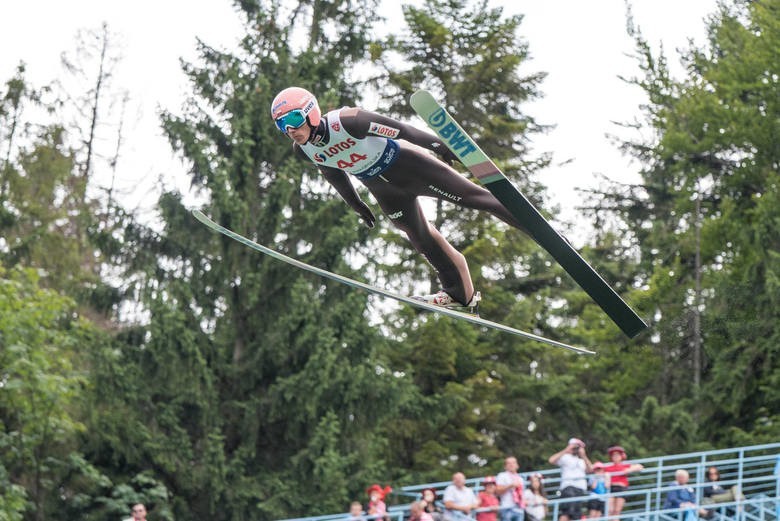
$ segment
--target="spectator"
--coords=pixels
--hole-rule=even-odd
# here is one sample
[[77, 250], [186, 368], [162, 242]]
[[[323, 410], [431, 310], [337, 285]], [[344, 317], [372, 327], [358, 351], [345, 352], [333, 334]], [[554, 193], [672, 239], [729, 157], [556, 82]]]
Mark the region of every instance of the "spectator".
[[376, 484], [372, 484], [366, 491], [369, 497], [369, 501], [365, 509], [367, 514], [373, 519], [390, 519], [386, 515], [387, 509], [384, 500], [387, 494], [391, 492], [392, 488], [388, 486], [383, 488]]
[[500, 498], [501, 516], [501, 521], [523, 521], [524, 517], [523, 482], [522, 478], [518, 473], [519, 465], [515, 457], [509, 456], [504, 460], [504, 470], [496, 478], [497, 487], [496, 492]]
[[726, 489], [719, 484], [720, 478], [719, 468], [712, 466], [707, 469], [707, 477], [708, 485], [703, 488], [702, 492], [703, 496], [702, 500], [702, 504], [707, 504], [731, 502], [745, 500], [745, 496], [741, 493], [738, 484]]
[[365, 521], [365, 518], [363, 516], [363, 506], [359, 501], [355, 501], [350, 504], [349, 515], [346, 519], [346, 521]]
[[[570, 499], [585, 496], [587, 487], [586, 473], [591, 471], [592, 465], [585, 452], [585, 443], [576, 438], [571, 438], [565, 448], [552, 456], [548, 460], [550, 464], [559, 466], [561, 470], [561, 480], [559, 494], [561, 499]], [[569, 521], [573, 518], [578, 520], [582, 514], [582, 503], [578, 501], [569, 501], [561, 503], [559, 521]]]
[[138, 503], [131, 506], [131, 517], [124, 520], [125, 521], [146, 521], [147, 512], [144, 504]]
[[492, 476], [488, 476], [484, 479], [483, 484], [484, 489], [478, 493], [479, 507], [481, 511], [477, 513], [476, 517], [477, 521], [496, 521], [499, 508], [499, 500], [496, 494], [496, 479]]
[[608, 449], [608, 455], [612, 464], [605, 467], [604, 471], [610, 475], [610, 486], [609, 490], [612, 495], [608, 500], [608, 512], [610, 516], [619, 516], [625, 504], [625, 497], [621, 496], [614, 497], [614, 494], [626, 491], [629, 485], [627, 474], [637, 472], [644, 470], [644, 466], [640, 464], [628, 464], [624, 462], [627, 456], [625, 450], [620, 446], [613, 446]]
[[424, 508], [423, 501], [415, 501], [409, 506], [410, 511], [410, 515], [407, 521], [434, 521], [430, 514], [426, 512]]
[[589, 488], [591, 497], [588, 501], [587, 505], [589, 518], [595, 518], [602, 517], [605, 512], [606, 501], [605, 500], [610, 488], [610, 475], [605, 472], [606, 465], [599, 461], [592, 464], [593, 474], [589, 481]]
[[444, 515], [445, 520], [465, 519], [464, 517], [469, 516], [472, 510], [478, 506], [478, 500], [473, 490], [465, 486], [465, 477], [463, 473], [458, 472], [453, 475], [452, 482], [444, 491], [443, 498], [445, 510]]
[[432, 488], [427, 488], [422, 491], [422, 498], [421, 502], [426, 513], [430, 514], [434, 521], [442, 521], [443, 517], [443, 511], [436, 503], [436, 490]]
[[697, 512], [699, 516], [707, 519], [712, 517], [713, 513], [698, 507], [693, 487], [687, 486], [689, 479], [689, 473], [683, 469], [678, 469], [675, 473], [675, 481], [670, 485], [675, 487], [667, 493], [663, 509], [682, 509]]
[[525, 506], [525, 511], [526, 521], [543, 521], [546, 516], [548, 499], [547, 500], [543, 485], [543, 479], [541, 474], [535, 472], [529, 479], [529, 486], [524, 490], [523, 495]]

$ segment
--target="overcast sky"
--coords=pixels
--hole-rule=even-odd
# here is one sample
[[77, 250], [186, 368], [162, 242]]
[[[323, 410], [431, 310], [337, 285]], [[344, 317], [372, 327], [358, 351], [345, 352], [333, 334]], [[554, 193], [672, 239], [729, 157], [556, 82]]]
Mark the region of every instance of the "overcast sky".
[[[130, 94], [118, 180], [132, 206], [151, 208], [155, 203], [157, 181], [189, 191], [180, 161], [175, 158], [159, 129], [158, 108], [163, 107], [177, 112], [189, 90], [179, 66], [179, 58], [194, 59], [196, 36], [214, 47], [232, 49], [241, 36], [241, 27], [230, 0], [138, 0], [130, 3], [105, 0], [0, 0], [0, 82], [9, 79], [20, 59], [27, 63], [28, 79], [38, 87], [62, 75], [60, 53], [74, 48], [77, 30], [98, 28], [103, 21], [121, 37], [123, 59], [115, 72], [114, 87], [126, 88]], [[625, 0], [493, 0], [491, 5], [504, 5], [505, 13], [526, 15], [519, 31], [530, 47], [531, 60], [523, 69], [526, 73], [545, 71], [549, 75], [540, 88], [546, 97], [525, 107], [540, 123], [557, 125], [549, 135], [535, 138], [535, 147], [540, 151], [553, 151], [556, 164], [542, 173], [541, 181], [547, 185], [552, 203], [560, 205], [564, 219], [577, 221], [580, 197], [574, 188], [594, 186], [596, 172], [621, 181], [636, 180], [637, 165], [624, 158], [605, 135], [620, 131], [611, 121], [630, 121], [639, 115], [639, 104], [644, 101], [641, 91], [619, 80], [618, 75], [631, 76], [638, 73], [636, 61], [625, 55], [633, 52], [633, 45], [626, 33]], [[662, 43], [671, 62], [676, 62], [676, 48], [686, 47], [688, 38], [704, 43], [704, 19], [716, 9], [716, 0], [632, 0], [634, 20], [656, 50]], [[396, 1], [384, 0], [387, 7], [382, 13], [393, 20], [389, 27], [398, 27], [400, 14]]]

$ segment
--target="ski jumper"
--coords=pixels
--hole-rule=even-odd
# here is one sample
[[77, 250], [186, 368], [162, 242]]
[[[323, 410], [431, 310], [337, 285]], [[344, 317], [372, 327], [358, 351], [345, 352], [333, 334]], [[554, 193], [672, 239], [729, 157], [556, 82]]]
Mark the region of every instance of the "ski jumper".
[[522, 226], [489, 191], [463, 177], [445, 162], [418, 148], [418, 146], [454, 159], [444, 143], [435, 136], [391, 118], [357, 108], [344, 108], [328, 112], [313, 132], [309, 142], [303, 145], [293, 144], [296, 154], [313, 162], [346, 203], [362, 216], [365, 208], [348, 177], [353, 175], [370, 191], [387, 217], [406, 234], [414, 248], [424, 256], [435, 269], [444, 291], [465, 306], [475, 294], [465, 257], [445, 240], [439, 231], [426, 220], [418, 199], [419, 196], [428, 196], [450, 202], [463, 207], [487, 211], [508, 224], [522, 230]]

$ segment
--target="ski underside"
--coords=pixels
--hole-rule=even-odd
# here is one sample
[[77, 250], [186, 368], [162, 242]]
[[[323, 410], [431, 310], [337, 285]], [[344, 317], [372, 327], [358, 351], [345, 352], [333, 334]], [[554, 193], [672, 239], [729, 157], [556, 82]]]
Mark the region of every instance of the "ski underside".
[[428, 91], [419, 90], [410, 97], [410, 104], [415, 111], [452, 151], [484, 187], [488, 189], [525, 228], [535, 241], [551, 255], [577, 283], [603, 310], [628, 337], [633, 338], [648, 327], [645, 323], [577, 252], [549, 223], [524, 195], [515, 187], [454, 119], [435, 99]]
[[582, 354], [595, 354], [594, 352], [583, 348], [570, 345], [527, 332], [499, 323], [484, 319], [476, 315], [429, 304], [409, 297], [400, 295], [308, 264], [283, 254], [253, 241], [233, 231], [218, 224], [199, 210], [193, 210], [192, 214], [199, 221], [214, 230], [257, 251], [301, 269], [355, 288], [361, 289], [367, 292], [385, 297], [431, 312], [436, 313], [477, 325]]

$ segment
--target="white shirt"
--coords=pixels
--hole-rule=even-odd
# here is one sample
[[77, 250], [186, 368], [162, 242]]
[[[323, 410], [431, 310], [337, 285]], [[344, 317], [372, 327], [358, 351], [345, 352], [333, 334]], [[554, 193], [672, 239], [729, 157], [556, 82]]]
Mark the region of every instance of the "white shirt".
[[545, 507], [542, 496], [537, 496], [534, 492], [529, 489], [524, 489], [523, 495], [525, 500], [527, 513], [537, 520], [542, 521], [545, 516]]
[[512, 488], [507, 489], [500, 497], [500, 508], [509, 508], [518, 506], [514, 498], [514, 484], [517, 478], [520, 478], [522, 483], [522, 477], [517, 473], [511, 473], [508, 471], [501, 471], [496, 477], [496, 482], [497, 486], [502, 486], [512, 485]]
[[560, 490], [570, 486], [583, 490], [587, 490], [586, 469], [586, 465], [584, 460], [572, 454], [566, 453], [560, 457], [557, 463], [561, 470], [561, 477]]
[[456, 506], [473, 507], [478, 502], [475, 494], [472, 489], [465, 486], [459, 489], [453, 483], [445, 489], [443, 496], [443, 501], [445, 504], [451, 500]]

